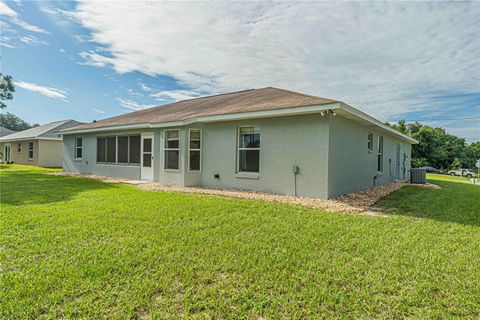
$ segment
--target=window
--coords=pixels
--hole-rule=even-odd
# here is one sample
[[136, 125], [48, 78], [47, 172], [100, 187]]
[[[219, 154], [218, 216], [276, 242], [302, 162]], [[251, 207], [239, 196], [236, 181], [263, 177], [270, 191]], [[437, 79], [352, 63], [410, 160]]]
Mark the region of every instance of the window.
[[116, 163], [116, 137], [107, 137], [107, 150], [106, 161], [110, 163]]
[[97, 163], [127, 164], [140, 164], [140, 135], [133, 135], [131, 136], [119, 136], [97, 137]]
[[117, 159], [118, 163], [128, 163], [128, 154], [129, 156], [128, 143], [129, 137], [127, 136], [119, 136], [117, 141], [118, 145], [118, 150]]
[[19, 143], [17, 145], [17, 153], [21, 153], [22, 149], [22, 145], [23, 144]]
[[368, 151], [371, 152], [373, 151], [373, 133], [368, 133]]
[[260, 150], [260, 132], [258, 127], [240, 127], [238, 133], [239, 131], [238, 144], [238, 172], [252, 172], [257, 173], [259, 172]]
[[378, 142], [377, 161], [377, 171], [379, 172], [383, 172], [383, 138], [384, 137], [380, 136], [378, 138]]
[[190, 129], [189, 132], [189, 171], [201, 171], [201, 143], [202, 131], [198, 129]]
[[129, 163], [132, 164], [140, 164], [140, 135], [135, 135], [137, 136], [130, 136], [129, 139]]
[[165, 157], [164, 164], [164, 168], [168, 170], [179, 170], [179, 130], [166, 130], [165, 133], [164, 147]]
[[76, 138], [75, 141], [75, 159], [82, 159], [82, 150], [83, 152], [82, 145], [82, 138]]
[[97, 162], [101, 163], [102, 162], [106, 162], [106, 138], [104, 137], [97, 137]]
[[152, 165], [152, 138], [144, 138], [143, 141], [143, 161], [142, 166], [145, 167], [151, 167]]
[[33, 147], [33, 142], [30, 142], [29, 145], [29, 150], [28, 148], [29, 152], [28, 157], [29, 160], [33, 160], [33, 151], [34, 145]]

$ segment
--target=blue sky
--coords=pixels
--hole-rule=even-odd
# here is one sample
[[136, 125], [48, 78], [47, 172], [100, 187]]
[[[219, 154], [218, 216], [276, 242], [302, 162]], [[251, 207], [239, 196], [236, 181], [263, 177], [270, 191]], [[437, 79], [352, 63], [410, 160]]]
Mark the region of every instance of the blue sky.
[[452, 133], [466, 138], [470, 142], [480, 139], [480, 6], [477, 2], [400, 2], [242, 3], [229, 3], [91, 2], [34, 2], [17, 0], [0, 2], [1, 24], [1, 71], [14, 76], [17, 89], [6, 110], [30, 122], [42, 123], [69, 118], [87, 122], [139, 109], [189, 98], [251, 88], [273, 86], [341, 100], [382, 120], [394, 121], [399, 119], [420, 120], [428, 124], [442, 126]]

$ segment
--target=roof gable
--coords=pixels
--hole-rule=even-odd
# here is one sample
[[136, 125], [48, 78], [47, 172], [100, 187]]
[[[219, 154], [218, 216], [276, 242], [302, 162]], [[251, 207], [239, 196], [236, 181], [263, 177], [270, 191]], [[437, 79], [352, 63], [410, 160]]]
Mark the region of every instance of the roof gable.
[[62, 120], [35, 127], [29, 129], [14, 133], [2, 138], [1, 141], [12, 140], [32, 139], [49, 138], [54, 139], [58, 138], [59, 132], [60, 130], [65, 129], [83, 124], [74, 120]]

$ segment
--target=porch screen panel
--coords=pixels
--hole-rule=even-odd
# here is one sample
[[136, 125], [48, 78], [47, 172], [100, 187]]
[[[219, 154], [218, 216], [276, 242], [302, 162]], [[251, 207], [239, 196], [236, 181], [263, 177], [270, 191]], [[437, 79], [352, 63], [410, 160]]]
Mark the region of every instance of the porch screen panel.
[[105, 154], [106, 148], [106, 138], [102, 137], [101, 138], [97, 138], [97, 162], [105, 162], [106, 160], [106, 152]]
[[127, 136], [119, 136], [118, 139], [118, 160], [117, 158], [118, 163], [128, 163], [128, 143], [129, 137]]
[[137, 136], [130, 136], [129, 153], [130, 160], [129, 161], [130, 163], [139, 164], [140, 162], [140, 135], [135, 135]]
[[107, 162], [115, 163], [116, 161], [116, 137], [107, 137]]

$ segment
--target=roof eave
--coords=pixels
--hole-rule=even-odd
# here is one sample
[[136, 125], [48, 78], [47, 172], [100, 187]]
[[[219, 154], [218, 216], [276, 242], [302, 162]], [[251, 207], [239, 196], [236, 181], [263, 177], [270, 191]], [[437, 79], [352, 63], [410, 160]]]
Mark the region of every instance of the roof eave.
[[377, 126], [391, 134], [399, 138], [412, 144], [418, 144], [417, 140], [407, 135], [402, 133], [395, 129], [389, 126], [377, 119], [343, 102], [340, 102], [340, 109], [362, 120], [373, 124]]

